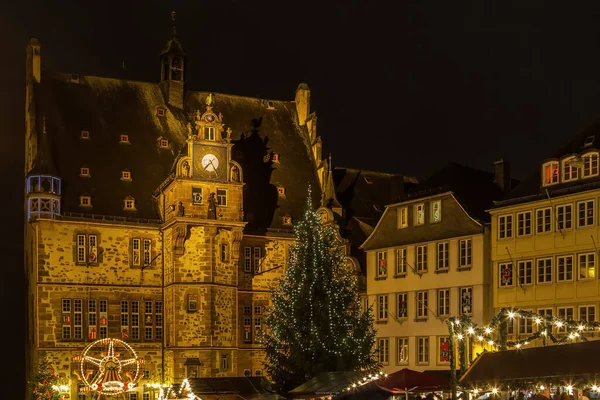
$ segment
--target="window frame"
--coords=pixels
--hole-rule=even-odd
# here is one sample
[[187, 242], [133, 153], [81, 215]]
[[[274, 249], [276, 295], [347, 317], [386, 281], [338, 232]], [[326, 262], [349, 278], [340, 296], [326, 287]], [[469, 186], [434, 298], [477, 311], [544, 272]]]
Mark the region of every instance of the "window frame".
[[[439, 199], [430, 202], [430, 223], [437, 223], [441, 222], [442, 216], [442, 204], [441, 199]], [[435, 216], [436, 206], [437, 204], [437, 209], [438, 213], [437, 220]]]
[[[228, 190], [226, 189], [220, 188], [222, 189], [217, 188], [216, 193], [217, 204], [222, 207], [227, 207], [228, 205]], [[222, 199], [224, 199], [224, 202], [222, 202]]]
[[[600, 172], [600, 153], [592, 151], [582, 155], [584, 162], [584, 166], [581, 171], [581, 178], [583, 179], [598, 176]], [[589, 171], [586, 175], [586, 168]], [[594, 166], [596, 171], [594, 173]], [[594, 164], [594, 158], [595, 160], [595, 166]]]
[[[517, 237], [522, 237], [531, 236], [533, 232], [532, 219], [532, 211], [526, 211], [520, 212], [516, 214], [517, 218]], [[529, 217], [529, 225], [527, 228], [527, 214]]]
[[[573, 228], [573, 205], [569, 203], [570, 204], [563, 204], [555, 206], [556, 224], [556, 229], [560, 231], [561, 230], [569, 230]], [[561, 209], [562, 211], [563, 220], [561, 221]], [[566, 218], [567, 214], [569, 216], [568, 220]], [[568, 212], [566, 211], [567, 207], [569, 210]], [[563, 223], [561, 227], [561, 222]], [[567, 222], [569, 223], [567, 227]]]
[[437, 313], [438, 317], [446, 317], [450, 316], [451, 312], [451, 292], [449, 288], [445, 288], [443, 289], [437, 289]]
[[399, 207], [397, 213], [398, 211], [398, 222], [397, 220], [398, 225], [398, 229], [403, 229], [408, 227], [408, 207]]
[[202, 131], [203, 135], [203, 140], [210, 141], [216, 141], [216, 130], [214, 126], [204, 126]]
[[[408, 317], [409, 312], [408, 301], [408, 292], [401, 292], [396, 294], [396, 319], [407, 319]], [[403, 313], [401, 310], [402, 310], [401, 304], [403, 303], [404, 305], [404, 309]]]
[[[596, 317], [596, 305], [592, 305], [588, 304], [589, 305], [579, 305], [578, 308], [578, 313], [579, 319], [580, 321], [584, 321], [587, 323], [592, 323], [597, 322]], [[593, 309], [593, 313], [591, 313], [593, 316], [591, 322], [588, 318], [590, 314], [589, 311]], [[591, 332], [593, 332], [593, 328], [591, 329], [586, 329], [586, 331]], [[585, 313], [581, 313], [584, 308], [586, 311]], [[585, 319], [584, 317], [582, 314], [585, 314]]]
[[379, 322], [387, 322], [389, 317], [389, 303], [388, 294], [380, 294], [378, 295], [377, 296], [377, 307], [376, 320]]
[[574, 156], [570, 156], [565, 158], [561, 161], [562, 172], [561, 176], [562, 182], [571, 182], [579, 179], [579, 168], [573, 167], [568, 164], [570, 160], [576, 157]]
[[[409, 337], [396, 337], [396, 365], [409, 365], [410, 356]], [[402, 353], [404, 356], [404, 358], [401, 357], [401, 349], [403, 349]]]
[[84, 207], [92, 207], [92, 205], [91, 196], [80, 196], [80, 202], [79, 206]]
[[415, 360], [417, 365], [429, 365], [430, 355], [430, 340], [429, 336], [416, 336], [417, 350], [417, 359]]
[[[575, 265], [575, 259], [573, 254], [568, 254], [564, 255], [560, 255], [556, 256], [556, 283], [563, 282], [573, 282]], [[570, 259], [570, 269], [567, 261], [568, 259]], [[564, 276], [561, 280], [561, 272]], [[570, 271], [570, 278], [566, 278], [568, 277]], [[561, 263], [562, 260], [565, 263]]]
[[545, 257], [541, 258], [536, 258], [536, 274], [537, 278], [536, 280], [537, 284], [551, 284], [554, 282], [553, 277], [553, 261], [554, 261], [552, 257]]
[[[564, 306], [560, 307], [556, 307], [556, 314], [557, 318], [559, 318], [564, 321], [573, 321], [575, 317], [575, 310], [574, 306]], [[566, 334], [566, 326], [557, 329], [557, 334]], [[569, 314], [568, 310], [572, 311], [571, 312], [571, 319], [568, 319], [568, 314]], [[564, 315], [561, 315], [561, 311], [564, 311]]]
[[377, 251], [376, 254], [375, 279], [383, 279], [387, 278], [388, 271], [387, 256], [388, 250], [384, 250], [382, 251]]
[[389, 365], [389, 337], [378, 337], [377, 340], [378, 358], [379, 362], [383, 365]]
[[447, 241], [443, 242], [438, 242], [436, 245], [437, 254], [436, 265], [436, 272], [445, 271], [449, 271], [449, 265], [450, 257], [449, 253], [450, 243]]
[[[533, 334], [533, 319], [520, 316], [519, 319], [518, 329], [519, 331], [518, 335], [529, 335]], [[525, 309], [522, 311], [526, 311], [531, 312], [534, 310], [529, 309]]]
[[132, 211], [136, 210], [135, 203], [135, 199], [131, 198], [129, 198], [124, 200], [124, 210]]
[[425, 290], [423, 291], [415, 291], [416, 307], [416, 320], [428, 320], [428, 297], [429, 291]]
[[[499, 288], [510, 288], [514, 287], [515, 283], [515, 276], [514, 271], [515, 273], [514, 263], [512, 262], [499, 262], [498, 264], [499, 282]], [[509, 266], [510, 268], [511, 275], [510, 279], [510, 283], [507, 283], [503, 284], [503, 266], [504, 268], [504, 272]]]
[[248, 246], [245, 246], [244, 249], [244, 261], [243, 259], [244, 265], [244, 272], [249, 273], [253, 272], [252, 271], [252, 262], [253, 260], [252, 255], [253, 255], [252, 251], [252, 247]]
[[442, 357], [442, 343], [448, 343], [448, 351], [450, 351], [450, 348], [451, 344], [449, 336], [438, 336], [436, 339], [437, 345], [437, 357], [436, 364], [439, 365], [447, 365], [451, 362], [448, 354], [448, 361], [443, 361], [441, 355]]
[[[541, 176], [542, 182], [542, 186], [551, 186], [560, 183], [561, 172], [560, 171], [560, 163], [555, 160], [553, 161], [549, 161], [542, 164], [542, 172]], [[548, 167], [552, 168], [553, 166], [556, 170], [551, 172], [551, 179], [547, 181], [547, 176], [546, 171]]]
[[425, 203], [414, 204], [414, 226], [420, 226], [425, 224]]
[[130, 143], [129, 136], [128, 134], [121, 134], [120, 137], [120, 143]]
[[418, 273], [426, 273], [428, 270], [428, 260], [427, 253], [428, 245], [428, 244], [415, 246], [415, 271]]
[[[520, 286], [533, 285], [533, 259], [523, 259], [516, 262], [517, 266], [518, 278], [519, 284]], [[524, 267], [523, 269], [521, 268], [522, 264]], [[527, 268], [527, 264], [529, 264], [528, 266]], [[529, 279], [523, 279], [528, 278]]]
[[[459, 314], [472, 315], [473, 315], [473, 287], [471, 286], [466, 286], [464, 287], [460, 287], [459, 290], [459, 302], [460, 306], [459, 310]], [[468, 312], [464, 311], [466, 306], [464, 296], [464, 294], [468, 294], [469, 298], [469, 303], [468, 307], [471, 309]]]
[[[596, 259], [597, 261], [597, 256], [596, 252], [583, 252], [577, 254], [577, 274], [578, 272], [577, 279], [579, 281], [586, 281], [595, 280], [597, 276], [596, 270], [597, 264]], [[585, 257], [585, 266], [587, 273], [583, 277], [582, 270], [582, 257]], [[590, 255], [593, 260], [593, 266], [592, 268], [593, 276], [590, 276], [590, 270], [589, 265]]]
[[[96, 233], [76, 232], [74, 244], [75, 250], [75, 255], [74, 260], [76, 265], [83, 266], [94, 266], [99, 265], [99, 235]], [[82, 238], [84, 242], [80, 242]], [[82, 250], [84, 254], [80, 254]]]
[[[596, 216], [595, 217], [596, 199], [589, 199], [587, 200], [577, 201], [577, 228], [582, 228], [593, 227], [595, 226]], [[591, 216], [591, 223], [590, 218], [587, 214], [591, 208], [587, 207], [591, 204], [592, 215]], [[585, 205], [583, 209], [580, 208], [581, 205]], [[580, 223], [584, 220], [584, 224]], [[582, 210], [584, 215], [582, 216]]]
[[[551, 207], [545, 207], [536, 209], [536, 234], [548, 234], [552, 232], [553, 223], [552, 222], [552, 211], [553, 211]], [[540, 230], [540, 226], [544, 228], [544, 230]], [[546, 214], [547, 211], [547, 216]], [[541, 225], [540, 223], [541, 220]]]
[[402, 277], [407, 275], [407, 248], [405, 247], [395, 249], [395, 277]]
[[503, 239], [509, 239], [513, 238], [513, 214], [498, 215], [498, 239], [502, 240]]
[[[458, 268], [459, 270], [468, 269], [472, 268], [472, 250], [473, 246], [471, 237], [467, 239], [463, 239], [459, 240], [459, 259]], [[464, 257], [464, 263], [462, 262]]]

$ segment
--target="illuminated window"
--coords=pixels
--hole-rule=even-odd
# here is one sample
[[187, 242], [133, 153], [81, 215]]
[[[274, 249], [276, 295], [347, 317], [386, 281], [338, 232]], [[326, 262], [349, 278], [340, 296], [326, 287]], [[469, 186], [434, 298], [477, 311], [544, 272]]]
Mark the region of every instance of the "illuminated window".
[[255, 273], [260, 273], [262, 265], [261, 264], [261, 259], [262, 249], [259, 247], [254, 247], [253, 250], [253, 265]]
[[431, 202], [431, 222], [436, 223], [436, 222], [440, 222], [441, 218], [441, 202], [442, 201], [439, 200]]
[[135, 210], [135, 200], [132, 198], [128, 198], [124, 200], [124, 209], [127, 210]]
[[450, 349], [450, 341], [449, 337], [438, 337], [438, 363], [449, 363], [450, 359], [449, 355]]
[[[557, 316], [563, 321], [573, 321], [574, 317], [574, 307], [557, 307]], [[558, 329], [558, 334], [563, 334], [567, 332], [567, 325], [562, 327]]]
[[543, 174], [543, 185], [550, 185], [555, 184], [559, 182], [559, 166], [558, 162], [549, 162], [544, 164], [542, 168]]
[[589, 153], [583, 156], [584, 164], [582, 175], [584, 178], [599, 175], [599, 153]]
[[81, 139], [88, 139], [90, 138], [90, 134], [89, 131], [85, 130], [82, 130], [81, 133]]
[[586, 254], [579, 254], [578, 258], [579, 264], [579, 280], [594, 279], [596, 274], [595, 273], [595, 253], [588, 253]]
[[284, 187], [280, 186], [277, 187], [279, 197], [285, 197], [286, 193], [286, 191]]
[[160, 107], [158, 107], [156, 111], [157, 111], [157, 115], [160, 116], [164, 116], [166, 112], [166, 110], [164, 108]]
[[129, 136], [125, 134], [121, 134], [123, 135], [120, 135], [120, 143], [129, 143]]
[[89, 196], [80, 196], [80, 206], [85, 207], [90, 207], [92, 206], [91, 201], [91, 197]]
[[417, 363], [420, 364], [428, 364], [429, 362], [429, 337], [417, 337]]
[[387, 275], [387, 251], [383, 251], [381, 252], [377, 252], [376, 278], [385, 278]]
[[592, 305], [590, 306], [580, 306], [579, 309], [579, 320], [584, 321], [591, 323], [595, 322], [595, 315], [596, 307]]
[[88, 167], [81, 167], [80, 170], [80, 176], [83, 177], [90, 177], [90, 171]]
[[228, 355], [224, 354], [223, 354], [221, 358], [221, 369], [224, 370], [228, 370], [229, 366]]
[[408, 207], [404, 207], [402, 208], [397, 209], [398, 215], [398, 229], [400, 229], [408, 227]]
[[229, 254], [228, 250], [228, 246], [226, 243], [222, 243], [220, 246], [220, 256], [221, 262], [227, 262], [229, 257], [228, 256]]
[[121, 171], [121, 180], [131, 180], [131, 175], [130, 171], [126, 170], [122, 170], [124, 171]]
[[244, 272], [252, 272], [252, 248], [250, 247], [245, 247], [244, 250]]
[[424, 204], [417, 204], [419, 205], [415, 205], [415, 225], [420, 225], [424, 224], [424, 218], [425, 216], [424, 211], [425, 209]]
[[274, 163], [279, 163], [280, 161], [280, 157], [278, 153], [273, 152], [271, 155], [271, 161]]
[[409, 347], [408, 337], [398, 337], [397, 340], [397, 361], [396, 361], [398, 365], [407, 365], [409, 360]]
[[578, 178], [578, 168], [570, 165], [570, 161], [574, 160], [574, 156], [569, 158], [562, 161], [563, 181], [564, 182], [575, 180]]
[[[533, 319], [531, 318], [527, 318], [522, 316], [520, 317], [519, 318], [519, 334], [522, 335], [528, 335], [533, 333]], [[525, 311], [531, 312], [534, 310], [522, 310]]]
[[166, 139], [161, 139], [159, 143], [161, 148], [168, 148], [169, 146], [169, 141]]
[[286, 225], [292, 225], [292, 217], [290, 216], [284, 216], [283, 219], [283, 224]]

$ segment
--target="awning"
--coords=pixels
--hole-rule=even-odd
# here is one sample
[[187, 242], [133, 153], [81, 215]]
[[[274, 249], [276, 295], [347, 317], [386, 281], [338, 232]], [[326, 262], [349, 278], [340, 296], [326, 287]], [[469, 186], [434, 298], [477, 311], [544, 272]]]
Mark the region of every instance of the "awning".
[[495, 352], [485, 352], [479, 356], [458, 382], [464, 386], [471, 386], [484, 383], [521, 380], [525, 381], [534, 379], [558, 377], [570, 378], [580, 376], [600, 374], [600, 366], [598, 362], [600, 355], [600, 341], [590, 341], [570, 344], [556, 345], [518, 350], [510, 350]]
[[363, 371], [338, 371], [336, 372], [324, 372], [311, 379], [290, 391], [287, 395], [291, 398], [309, 398], [321, 397], [342, 392], [347, 388], [364, 377], [366, 373]]

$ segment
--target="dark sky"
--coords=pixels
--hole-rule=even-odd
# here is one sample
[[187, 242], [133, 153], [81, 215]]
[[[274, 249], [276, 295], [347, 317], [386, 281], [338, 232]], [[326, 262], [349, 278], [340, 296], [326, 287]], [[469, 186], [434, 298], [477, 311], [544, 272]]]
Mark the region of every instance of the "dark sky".
[[[12, 290], [22, 278], [22, 177], [24, 145], [24, 49], [30, 35], [41, 39], [43, 69], [155, 81], [159, 78], [158, 53], [170, 34], [170, 11], [177, 10], [177, 33], [189, 56], [187, 77], [190, 89], [238, 94], [273, 99], [292, 100], [298, 83], [307, 82], [312, 90], [312, 108], [319, 116], [318, 133], [336, 165], [404, 173], [423, 178], [450, 160], [490, 170], [493, 161], [502, 157], [512, 162], [514, 176], [524, 178], [542, 160], [595, 117], [600, 110], [599, 1], [555, 2], [522, 0], [422, 1], [253, 0], [101, 1], [20, 1], [3, 6], [0, 16], [0, 87], [1, 162], [10, 186], [3, 192], [8, 225], [4, 248], [3, 304], [20, 304], [23, 295]], [[10, 317], [20, 329], [25, 306], [12, 308]], [[23, 335], [23, 329], [12, 336]]]

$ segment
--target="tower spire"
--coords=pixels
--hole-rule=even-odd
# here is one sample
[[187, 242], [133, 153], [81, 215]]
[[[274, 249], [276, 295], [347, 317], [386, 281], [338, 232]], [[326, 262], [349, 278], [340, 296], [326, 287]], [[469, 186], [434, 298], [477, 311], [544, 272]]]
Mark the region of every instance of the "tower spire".
[[172, 35], [174, 39], [176, 36], [176, 22], [175, 18], [176, 16], [176, 12], [174, 11], [171, 12], [172, 28]]

